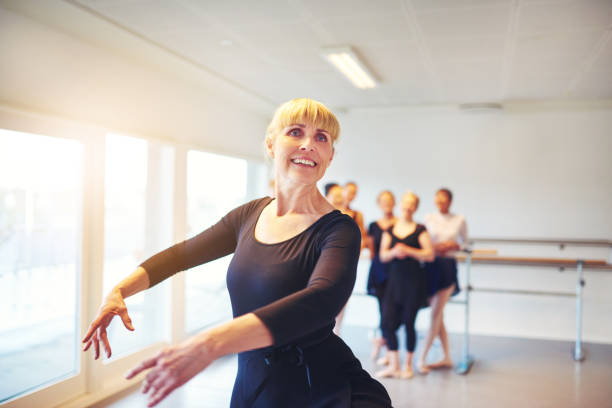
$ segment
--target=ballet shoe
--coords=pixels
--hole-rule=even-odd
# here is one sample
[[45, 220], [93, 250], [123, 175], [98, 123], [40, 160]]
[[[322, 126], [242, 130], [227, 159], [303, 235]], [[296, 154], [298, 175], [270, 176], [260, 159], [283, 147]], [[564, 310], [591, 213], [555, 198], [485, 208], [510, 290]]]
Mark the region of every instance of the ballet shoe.
[[402, 373], [400, 370], [396, 370], [389, 368], [387, 368], [387, 369], [376, 372], [375, 375], [378, 378], [401, 378]]
[[413, 370], [411, 369], [409, 370], [403, 370], [400, 375], [400, 378], [403, 379], [409, 379], [413, 378], [414, 374]]
[[377, 365], [382, 366], [387, 366], [389, 364], [389, 360], [387, 356], [382, 356], [384, 357], [379, 358], [376, 362]]

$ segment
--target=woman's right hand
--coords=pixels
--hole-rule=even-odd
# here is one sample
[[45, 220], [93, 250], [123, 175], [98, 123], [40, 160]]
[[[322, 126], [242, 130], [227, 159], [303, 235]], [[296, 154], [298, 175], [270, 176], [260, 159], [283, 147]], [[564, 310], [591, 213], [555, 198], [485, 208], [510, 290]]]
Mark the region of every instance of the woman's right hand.
[[400, 242], [399, 242], [395, 244], [396, 245], [392, 248], [393, 256], [393, 257], [397, 259], [402, 260], [409, 256], [405, 249], [407, 246]]
[[106, 329], [117, 314], [120, 317], [124, 325], [128, 330], [133, 331], [134, 329], [125, 304], [124, 299], [121, 293], [118, 289], [114, 289], [105, 299], [99, 309], [96, 317], [89, 327], [87, 332], [83, 338], [82, 342], [84, 343], [83, 351], [87, 351], [93, 343], [94, 347], [94, 359], [98, 359], [100, 354], [100, 340], [109, 359], [111, 355], [111, 348], [108, 339]]

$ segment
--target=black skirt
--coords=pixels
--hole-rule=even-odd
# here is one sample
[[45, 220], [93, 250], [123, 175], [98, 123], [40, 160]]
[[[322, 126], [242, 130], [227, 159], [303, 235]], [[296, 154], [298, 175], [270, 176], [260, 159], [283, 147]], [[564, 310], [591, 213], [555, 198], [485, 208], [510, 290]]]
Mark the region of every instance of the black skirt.
[[436, 257], [434, 261], [426, 264], [426, 269], [428, 278], [429, 288], [428, 287], [429, 296], [433, 296], [437, 291], [450, 287], [452, 284], [456, 284], [452, 294], [452, 297], [460, 292], [458, 279], [457, 262], [454, 257]]
[[317, 408], [330, 407], [336, 408], [349, 407], [391, 407], [391, 401], [384, 387], [370, 376], [363, 368], [348, 346], [336, 335], [331, 335], [316, 345], [304, 347], [294, 345], [277, 348], [268, 348], [249, 351], [238, 354], [238, 370], [231, 401], [231, 408], [264, 407], [268, 408], [281, 407], [313, 407]]

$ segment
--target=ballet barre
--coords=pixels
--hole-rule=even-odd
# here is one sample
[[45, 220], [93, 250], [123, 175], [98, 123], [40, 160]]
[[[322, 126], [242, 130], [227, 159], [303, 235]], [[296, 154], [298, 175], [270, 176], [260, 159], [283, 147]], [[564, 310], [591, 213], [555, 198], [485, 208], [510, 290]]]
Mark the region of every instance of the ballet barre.
[[[466, 269], [465, 300], [452, 302], [465, 305], [465, 323], [464, 336], [463, 359], [456, 367], [457, 374], [467, 374], [475, 361], [469, 353], [469, 317], [470, 293], [476, 291], [483, 292], [540, 295], [571, 297], [576, 297], [576, 337], [575, 346], [572, 352], [574, 361], [583, 361], [585, 356], [582, 344], [582, 312], [584, 279], [583, 274], [584, 269], [603, 271], [612, 271], [612, 265], [603, 260], [572, 259], [558, 258], [512, 257], [487, 254], [480, 252], [468, 250], [459, 251], [456, 255], [457, 261], [465, 264]], [[472, 264], [504, 265], [554, 267], [563, 270], [567, 268], [576, 268], [577, 272], [576, 293], [544, 291], [489, 288], [476, 288], [472, 286], [470, 272]], [[577, 243], [576, 239], [572, 243]]]
[[612, 248], [612, 241], [600, 239], [562, 239], [540, 238], [506, 238], [484, 237], [474, 237], [470, 239], [470, 244], [473, 245], [476, 243], [496, 243], [519, 244], [532, 244], [553, 245], [558, 246], [562, 249], [569, 245], [576, 246], [603, 247]]

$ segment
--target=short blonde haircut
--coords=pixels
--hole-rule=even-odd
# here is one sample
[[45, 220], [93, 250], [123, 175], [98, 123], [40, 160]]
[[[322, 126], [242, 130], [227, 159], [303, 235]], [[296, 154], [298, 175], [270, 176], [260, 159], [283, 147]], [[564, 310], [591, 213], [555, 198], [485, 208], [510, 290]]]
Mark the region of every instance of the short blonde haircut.
[[413, 197], [415, 201], [415, 211], [418, 209], [420, 201], [419, 196], [417, 195], [413, 192], [409, 190], [410, 191], [405, 192], [402, 197], [402, 201], [405, 197], [409, 196]]
[[335, 115], [326, 106], [319, 102], [308, 98], [297, 98], [284, 103], [278, 107], [267, 129], [266, 138], [274, 139], [279, 132], [286, 127], [295, 124], [306, 122], [312, 123], [317, 128], [322, 129], [328, 132], [333, 146], [336, 142], [339, 136], [340, 130], [340, 125]]

